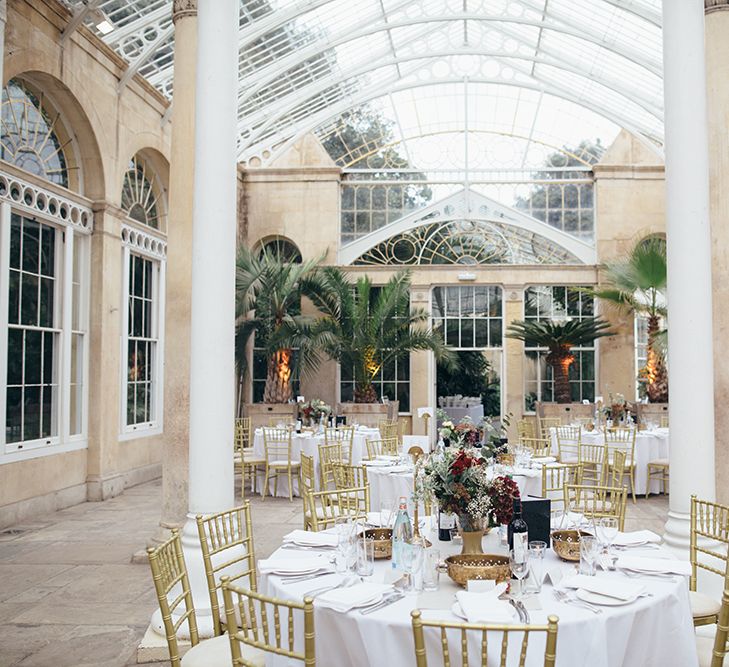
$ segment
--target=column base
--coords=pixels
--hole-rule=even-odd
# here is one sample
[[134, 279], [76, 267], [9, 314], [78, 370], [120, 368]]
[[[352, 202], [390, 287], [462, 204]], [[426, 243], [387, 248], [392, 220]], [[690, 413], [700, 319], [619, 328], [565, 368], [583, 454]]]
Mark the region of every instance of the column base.
[[685, 560], [689, 558], [690, 540], [690, 514], [669, 509], [668, 516], [663, 537], [665, 546], [673, 552], [677, 557]]

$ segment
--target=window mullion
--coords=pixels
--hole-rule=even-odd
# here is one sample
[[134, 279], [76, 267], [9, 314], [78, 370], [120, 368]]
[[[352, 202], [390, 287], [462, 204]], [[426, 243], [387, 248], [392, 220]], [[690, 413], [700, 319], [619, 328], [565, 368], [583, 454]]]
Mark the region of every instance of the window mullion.
[[131, 254], [129, 248], [125, 246], [123, 248], [123, 260], [122, 264], [123, 268], [121, 301], [122, 305], [122, 316], [120, 342], [120, 348], [121, 364], [120, 368], [121, 376], [121, 387], [119, 404], [120, 408], [120, 428], [122, 433], [127, 430], [127, 400], [129, 383], [128, 372], [128, 357], [129, 323], [130, 293]]
[[7, 366], [8, 336], [9, 277], [11, 212], [9, 203], [3, 202], [0, 206], [0, 459], [5, 452], [6, 434]]
[[61, 323], [60, 345], [61, 349], [60, 375], [58, 385], [58, 403], [61, 408], [61, 414], [59, 432], [64, 442], [70, 435], [70, 410], [71, 372], [72, 320], [73, 270], [74, 246], [75, 239], [73, 229], [67, 228], [63, 233], [63, 258], [61, 290], [62, 294], [60, 311]]

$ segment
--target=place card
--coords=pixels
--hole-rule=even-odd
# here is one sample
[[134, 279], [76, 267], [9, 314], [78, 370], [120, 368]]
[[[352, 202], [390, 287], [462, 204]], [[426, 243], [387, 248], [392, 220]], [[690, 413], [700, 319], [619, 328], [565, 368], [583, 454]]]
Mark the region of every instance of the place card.
[[532, 595], [526, 597], [521, 600], [526, 610], [531, 611], [539, 611], [543, 609], [539, 595]]

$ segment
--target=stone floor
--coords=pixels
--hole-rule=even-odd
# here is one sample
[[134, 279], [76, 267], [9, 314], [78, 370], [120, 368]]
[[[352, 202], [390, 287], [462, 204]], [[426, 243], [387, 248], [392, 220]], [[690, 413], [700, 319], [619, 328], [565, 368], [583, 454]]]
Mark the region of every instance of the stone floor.
[[[0, 532], [0, 667], [122, 667], [136, 664], [136, 648], [157, 605], [147, 564], [132, 564], [131, 558], [153, 533], [158, 521], [161, 483], [156, 481], [129, 489], [121, 496], [102, 503], [85, 503]], [[253, 497], [252, 501], [257, 557], [267, 557], [280, 543], [282, 536], [301, 524], [301, 501]], [[663, 496], [653, 496], [634, 505], [629, 502], [626, 529], [647, 528], [662, 532], [667, 510], [667, 499]]]

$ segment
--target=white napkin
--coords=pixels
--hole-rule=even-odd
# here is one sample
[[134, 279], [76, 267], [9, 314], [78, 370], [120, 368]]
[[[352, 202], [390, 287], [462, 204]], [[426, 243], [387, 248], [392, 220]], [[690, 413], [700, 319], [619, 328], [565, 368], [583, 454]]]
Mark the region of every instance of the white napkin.
[[391, 474], [407, 472], [412, 472], [412, 467], [408, 465], [399, 465], [391, 466], [387, 471]]
[[391, 463], [397, 462], [399, 460], [399, 456], [395, 455], [376, 455], [375, 460], [383, 461]]
[[686, 576], [690, 576], [691, 572], [691, 562], [661, 558], [653, 558], [636, 556], [622, 555], [617, 560], [616, 567], [639, 571], [676, 574]]
[[661, 537], [652, 531], [648, 530], [639, 530], [637, 531], [617, 533], [612, 543], [615, 546], [636, 546], [648, 543], [661, 543]]
[[581, 513], [569, 512], [565, 515], [560, 514], [552, 517], [551, 521], [552, 529], [559, 530], [559, 529], [566, 530], [575, 529], [575, 526], [581, 525], [584, 517]]
[[527, 478], [541, 477], [541, 469], [517, 468], [513, 468], [513, 475], [520, 476], [529, 477]]
[[572, 588], [578, 588], [605, 596], [621, 600], [632, 600], [636, 598], [645, 591], [644, 585], [633, 582], [625, 582], [614, 579], [615, 578], [607, 579], [577, 574], [563, 579], [561, 583], [561, 587]]
[[383, 595], [394, 590], [392, 586], [387, 584], [367, 583], [354, 584], [354, 586], [334, 589], [322, 594], [316, 598], [316, 605], [329, 608], [342, 613], [345, 613], [355, 608], [363, 606], [381, 599]]
[[308, 558], [272, 558], [258, 561], [258, 568], [260, 573], [283, 575], [294, 575], [312, 573], [319, 571], [333, 571], [333, 567], [328, 558], [319, 556]]
[[456, 597], [469, 623], [507, 623], [512, 621], [516, 610], [507, 602], [499, 600], [497, 595], [493, 593], [484, 593], [480, 592], [476, 593], [465, 591], [457, 591]]
[[370, 467], [389, 467], [391, 464], [391, 462], [385, 460], [375, 459], [373, 460], [366, 460], [362, 461], [362, 465]]
[[303, 546], [317, 546], [336, 547], [338, 544], [338, 539], [336, 534], [321, 532], [317, 532], [305, 531], [300, 529], [296, 529], [283, 537], [284, 543], [291, 543]]
[[546, 456], [544, 457], [533, 457], [532, 462], [544, 465], [544, 464], [553, 463], [557, 462], [557, 458], [552, 456]]

